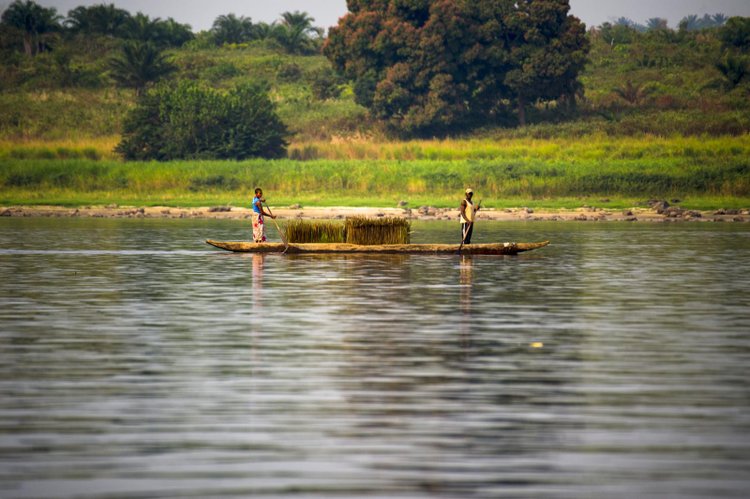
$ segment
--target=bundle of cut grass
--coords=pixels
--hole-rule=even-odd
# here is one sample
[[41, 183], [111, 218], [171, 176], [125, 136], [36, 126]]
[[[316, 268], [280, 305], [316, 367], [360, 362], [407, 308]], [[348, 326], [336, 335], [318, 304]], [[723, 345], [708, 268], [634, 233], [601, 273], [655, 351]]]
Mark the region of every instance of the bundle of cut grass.
[[350, 244], [369, 245], [400, 244], [409, 244], [410, 240], [410, 225], [409, 221], [403, 218], [393, 217], [378, 218], [374, 219], [365, 217], [348, 217], [345, 222], [345, 242]]
[[286, 234], [287, 238], [290, 243], [343, 243], [345, 239], [344, 234], [344, 228], [343, 224], [330, 222], [310, 221], [302, 220], [290, 220], [286, 226]]

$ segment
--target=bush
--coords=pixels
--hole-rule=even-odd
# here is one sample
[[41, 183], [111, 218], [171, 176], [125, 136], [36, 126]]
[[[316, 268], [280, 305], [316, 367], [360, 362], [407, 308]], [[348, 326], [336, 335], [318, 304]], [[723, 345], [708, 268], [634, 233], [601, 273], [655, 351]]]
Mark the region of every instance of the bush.
[[287, 129], [277, 115], [274, 106], [265, 89], [253, 84], [243, 84], [225, 92], [207, 87], [194, 82], [182, 81], [174, 88], [163, 85], [147, 93], [125, 119], [123, 126], [123, 141], [115, 148], [125, 159], [166, 161], [174, 159], [232, 159], [237, 160], [255, 157], [272, 158], [285, 156]]
[[326, 68], [317, 71], [313, 76], [311, 87], [314, 98], [321, 101], [340, 98], [342, 91], [341, 83], [342, 84], [341, 78], [330, 68]]

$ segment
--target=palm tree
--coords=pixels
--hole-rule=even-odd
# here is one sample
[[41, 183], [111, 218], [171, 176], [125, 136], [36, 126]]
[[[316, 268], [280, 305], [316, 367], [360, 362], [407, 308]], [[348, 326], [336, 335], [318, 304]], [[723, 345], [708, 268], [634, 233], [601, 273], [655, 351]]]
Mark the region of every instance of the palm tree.
[[649, 18], [646, 25], [648, 30], [666, 30], [668, 27], [668, 23], [667, 19], [660, 18], [656, 17], [656, 18]]
[[143, 42], [149, 42], [161, 46], [163, 42], [162, 37], [161, 22], [160, 18], [151, 19], [148, 15], [139, 12], [134, 16], [132, 16], [127, 24], [125, 38]]
[[720, 27], [727, 23], [728, 17], [722, 13], [718, 13], [712, 16], [712, 18], [713, 22], [715, 26]]
[[25, 54], [31, 57], [42, 50], [45, 36], [60, 29], [60, 17], [54, 8], [44, 8], [30, 0], [16, 0], [2, 13], [1, 23], [18, 30], [22, 33]]
[[285, 12], [281, 15], [282, 19], [282, 24], [288, 27], [294, 27], [306, 32], [307, 31], [313, 29], [312, 24], [315, 19], [305, 12], [295, 11], [293, 12]]
[[262, 22], [253, 25], [252, 33], [253, 33], [252, 38], [258, 40], [266, 40], [275, 37], [275, 33], [282, 27], [275, 23], [276, 22], [270, 24]]
[[635, 23], [635, 22], [628, 18], [624, 17], [619, 17], [619, 18], [615, 20], [613, 24], [616, 26], [623, 26], [632, 27]]
[[132, 17], [128, 11], [118, 8], [113, 4], [106, 5], [102, 4], [88, 7], [80, 6], [68, 12], [68, 18], [65, 23], [68, 28], [74, 32], [86, 34], [96, 34], [114, 37], [123, 36]]
[[747, 58], [730, 54], [726, 54], [724, 58], [715, 64], [715, 66], [720, 72], [724, 78], [730, 90], [736, 87], [746, 76], [750, 75], [750, 65], [748, 62]]
[[124, 43], [122, 53], [110, 60], [109, 64], [112, 77], [119, 85], [135, 89], [137, 96], [141, 96], [149, 84], [153, 83], [175, 71], [176, 67], [169, 62], [166, 57], [153, 43], [134, 41]]
[[176, 22], [173, 18], [169, 17], [166, 21], [159, 22], [159, 26], [162, 40], [167, 46], [179, 47], [191, 40], [195, 38], [190, 25]]
[[700, 29], [700, 18], [696, 15], [690, 15], [685, 17], [680, 21], [679, 26], [680, 30], [685, 31], [692, 31]]
[[211, 32], [217, 45], [221, 45], [234, 43], [237, 44], [249, 41], [253, 38], [253, 26], [251, 18], [242, 16], [238, 17], [234, 14], [230, 14], [226, 15], [222, 15], [216, 18], [212, 27]]
[[311, 51], [314, 45], [314, 38], [321, 38], [323, 34], [323, 30], [312, 25], [315, 19], [311, 17], [305, 12], [296, 11], [283, 13], [280, 27], [275, 34], [278, 41], [289, 53], [303, 53]]
[[651, 93], [651, 89], [647, 86], [635, 83], [629, 80], [627, 80], [623, 86], [614, 89], [614, 92], [629, 103], [633, 105], [638, 105]]

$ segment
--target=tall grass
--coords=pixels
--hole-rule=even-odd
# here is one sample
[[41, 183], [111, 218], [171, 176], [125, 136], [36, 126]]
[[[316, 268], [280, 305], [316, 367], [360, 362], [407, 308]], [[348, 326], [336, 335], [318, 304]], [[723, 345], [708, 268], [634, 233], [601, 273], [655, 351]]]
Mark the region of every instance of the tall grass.
[[402, 161], [429, 160], [445, 161], [494, 159], [507, 161], [536, 159], [550, 161], [643, 159], [648, 158], [655, 159], [681, 157], [706, 157], [711, 158], [750, 155], [750, 135], [705, 137], [675, 135], [670, 137], [642, 134], [638, 136], [614, 138], [603, 133], [574, 138], [547, 138], [494, 136], [468, 139], [420, 140], [397, 142], [358, 136], [322, 141], [303, 141], [291, 143], [287, 154], [291, 159], [306, 160], [326, 159], [331, 160], [379, 160]]
[[0, 160], [5, 159], [85, 159], [96, 160], [103, 159], [114, 160], [119, 158], [114, 152], [114, 148], [120, 140], [120, 136], [109, 136], [105, 137], [91, 137], [74, 139], [41, 140], [37, 139], [17, 140], [0, 140]]
[[[322, 206], [394, 206], [402, 200], [414, 208], [420, 205], [451, 206], [466, 186], [471, 186], [487, 206], [506, 206], [512, 200], [528, 205], [533, 201], [553, 203], [555, 199], [598, 198], [647, 199], [651, 197], [678, 197], [682, 199], [750, 197], [750, 157], [745, 137], [715, 141], [713, 146], [687, 139], [650, 150], [645, 146], [638, 152], [615, 143], [594, 149], [587, 156], [585, 145], [567, 146], [551, 143], [534, 151], [519, 145], [517, 156], [483, 159], [443, 160], [321, 160], [302, 162], [292, 160], [227, 162], [191, 162], [149, 163], [78, 159], [64, 160], [24, 160], [7, 158], [0, 160], [0, 204], [129, 204], [187, 206], [222, 204], [248, 205], [255, 187], [262, 187], [272, 205], [301, 203]], [[568, 155], [564, 149], [581, 147], [578, 156]]]

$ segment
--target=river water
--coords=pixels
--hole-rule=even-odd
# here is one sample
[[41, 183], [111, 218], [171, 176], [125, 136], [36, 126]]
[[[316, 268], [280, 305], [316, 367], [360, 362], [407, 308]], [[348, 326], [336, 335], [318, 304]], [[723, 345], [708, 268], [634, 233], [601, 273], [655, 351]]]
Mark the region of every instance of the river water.
[[[484, 223], [476, 227], [474, 242], [552, 240], [551, 246], [515, 257], [403, 256], [258, 256], [226, 253], [203, 244], [203, 239], [248, 239], [247, 222], [204, 220], [5, 219], [0, 219], [0, 498], [179, 497], [587, 498], [746, 497], [750, 477], [750, 224], [680, 223]], [[459, 242], [457, 222], [415, 222], [412, 242]]]

